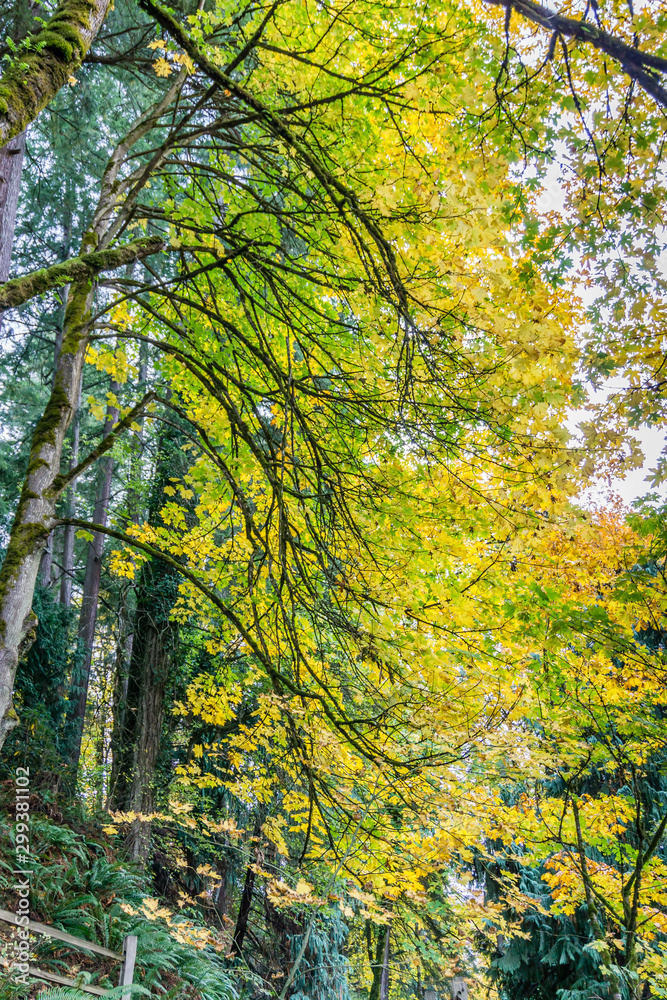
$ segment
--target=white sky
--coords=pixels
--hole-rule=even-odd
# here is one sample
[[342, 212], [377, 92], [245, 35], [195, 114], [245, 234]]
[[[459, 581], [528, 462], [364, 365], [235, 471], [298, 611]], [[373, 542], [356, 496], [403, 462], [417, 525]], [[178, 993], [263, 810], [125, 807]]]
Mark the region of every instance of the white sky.
[[[658, 493], [667, 500], [667, 482], [656, 489], [645, 479], [656, 464], [664, 446], [667, 435], [666, 428], [644, 427], [633, 432], [633, 436], [639, 441], [645, 460], [641, 469], [630, 470], [624, 479], [613, 479], [610, 483], [592, 480], [585, 499], [592, 504], [603, 503], [610, 493], [617, 495], [628, 505], [634, 500], [650, 492]], [[560, 211], [563, 207], [563, 197], [561, 185], [562, 164], [554, 162], [547, 173], [543, 192], [536, 202], [539, 211]], [[586, 416], [585, 411], [573, 411], [566, 424], [572, 433], [576, 434], [576, 424]], [[592, 303], [595, 297], [595, 289], [582, 288], [577, 291], [584, 303]], [[667, 273], [667, 251], [659, 260], [659, 266]], [[607, 389], [601, 390], [602, 397], [615, 388], [610, 384]]]
[[650, 492], [657, 493], [662, 497], [667, 499], [667, 484], [662, 484], [657, 489], [646, 482], [646, 477], [650, 470], [656, 466], [658, 458], [665, 443], [665, 430], [661, 428], [642, 428], [633, 434], [640, 442], [645, 459], [644, 465], [641, 469], [631, 470], [624, 479], [615, 479], [609, 484], [592, 480], [590, 488], [586, 492], [586, 500], [595, 503], [603, 502], [610, 492], [621, 497], [628, 506], [632, 501]]

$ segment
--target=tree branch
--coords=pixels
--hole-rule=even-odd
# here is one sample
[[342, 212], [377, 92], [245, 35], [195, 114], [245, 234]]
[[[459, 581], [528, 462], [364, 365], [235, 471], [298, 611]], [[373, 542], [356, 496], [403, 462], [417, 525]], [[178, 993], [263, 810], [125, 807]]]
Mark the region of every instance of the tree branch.
[[629, 892], [630, 888], [637, 877], [639, 871], [641, 871], [656, 850], [665, 832], [667, 825], [667, 812], [663, 817], [650, 842], [645, 852], [638, 855], [638, 862], [641, 858], [641, 865], [635, 867], [635, 870], [626, 884], [625, 891]]
[[111, 0], [61, 0], [54, 15], [42, 30], [26, 39], [0, 80], [0, 147], [25, 130], [80, 66], [105, 19]]
[[634, 80], [662, 106], [667, 109], [667, 89], [662, 83], [658, 74], [667, 74], [667, 59], [641, 50], [625, 42], [606, 31], [586, 21], [571, 18], [554, 12], [534, 0], [485, 0], [487, 3], [514, 11], [526, 19], [552, 32], [589, 44], [603, 52], [618, 63], [629, 77]]
[[165, 244], [164, 238], [152, 235], [116, 248], [93, 252], [84, 256], [73, 258], [52, 266], [6, 282], [0, 286], [0, 310], [18, 306], [36, 296], [74, 281], [90, 279], [102, 271], [111, 270], [164, 250]]
[[165, 552], [122, 531], [92, 522], [67, 517], [53, 519], [50, 523], [50, 529], [59, 525], [70, 525], [92, 532], [98, 532], [118, 540], [145, 553], [151, 557], [162, 561], [173, 568], [194, 585], [221, 613], [243, 639], [266, 671], [271, 680], [298, 697], [319, 703], [325, 715], [343, 738], [365, 758], [375, 764], [383, 762], [406, 771], [420, 763], [420, 757], [406, 762], [390, 757], [381, 746], [374, 747], [363, 733], [359, 732], [355, 724], [347, 719], [341, 706], [332, 698], [333, 704], [340, 713], [336, 714], [323, 693], [307, 690], [277, 669], [258, 641], [254, 638], [250, 629], [227, 603], [199, 575]]
[[[139, 0], [140, 5], [184, 50], [203, 73], [226, 89], [241, 102], [256, 112], [270, 132], [290, 146], [310, 169], [349, 227], [350, 222], [346, 215], [346, 210], [359, 222], [370, 236], [378, 251], [385, 271], [397, 300], [400, 312], [408, 319], [410, 314], [407, 292], [399, 273], [395, 251], [377, 223], [361, 205], [355, 193], [343, 183], [301, 139], [295, 136], [281, 116], [244, 88], [232, 77], [214, 63], [168, 10], [154, 0]], [[371, 262], [374, 271], [377, 266]]]
[[149, 391], [122, 420], [117, 423], [113, 429], [87, 457], [67, 473], [57, 476], [53, 483], [52, 490], [56, 495], [60, 493], [87, 468], [105, 453], [112, 448], [118, 437], [126, 430], [130, 428], [132, 424], [148, 404], [155, 399], [156, 395], [153, 391]]

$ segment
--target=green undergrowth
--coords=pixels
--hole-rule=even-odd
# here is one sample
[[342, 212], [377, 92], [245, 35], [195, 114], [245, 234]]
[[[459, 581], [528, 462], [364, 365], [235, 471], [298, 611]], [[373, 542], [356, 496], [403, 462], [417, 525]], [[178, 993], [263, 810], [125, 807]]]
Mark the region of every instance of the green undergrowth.
[[[137, 913], [145, 899], [154, 895], [148, 876], [141, 869], [117, 855], [99, 825], [73, 816], [69, 821], [60, 815], [56, 803], [34, 808], [30, 826], [32, 868], [30, 898], [31, 918], [121, 953], [125, 934], [136, 934], [138, 939], [137, 963], [133, 999], [148, 995], [183, 1000], [235, 1000], [236, 991], [223, 956], [210, 947], [201, 950], [178, 940], [162, 919], [147, 919]], [[42, 969], [85, 983], [113, 990], [118, 986], [119, 964], [114, 960], [77, 953], [54, 939], [34, 936], [32, 962]], [[13, 818], [9, 813], [11, 785], [5, 782], [0, 793], [0, 908], [15, 911], [17, 905]], [[39, 996], [41, 1000], [81, 1000], [86, 994], [33, 981], [29, 986], [18, 983], [0, 970], [0, 1000], [21, 1000]], [[13, 930], [9, 924], [0, 922], [1, 947], [7, 953]]]

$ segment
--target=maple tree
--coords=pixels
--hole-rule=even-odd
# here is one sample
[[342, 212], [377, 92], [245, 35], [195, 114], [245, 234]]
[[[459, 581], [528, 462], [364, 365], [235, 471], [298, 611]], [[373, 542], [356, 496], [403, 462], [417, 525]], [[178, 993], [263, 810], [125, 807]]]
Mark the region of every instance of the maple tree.
[[[197, 931], [155, 898], [132, 910], [242, 967], [253, 945], [278, 996], [331, 987], [311, 971], [313, 954], [341, 955], [342, 923], [349, 927], [350, 980], [376, 1000], [463, 974], [478, 996], [503, 986], [502, 959], [523, 946], [536, 909], [525, 879], [537, 871], [550, 914], [580, 920], [580, 950], [594, 971], [581, 988], [627, 997], [662, 994], [665, 817], [657, 793], [662, 764], [662, 534], [659, 514], [585, 514], [575, 500], [587, 475], [640, 463], [632, 427], [661, 420], [663, 279], [656, 265], [662, 243], [662, 15], [610, 4], [556, 14], [530, 2], [421, 6], [380, 3], [162, 6], [122, 4], [118, 33], [91, 22], [92, 49], [82, 74], [111, 66], [133, 109], [100, 144], [106, 166], [89, 176], [77, 254], [0, 285], [0, 305], [32, 320], [36, 296], [68, 286], [48, 399], [36, 427], [0, 579], [2, 732], [13, 748], [11, 691], [18, 666], [19, 708], [34, 709], [36, 667], [46, 648], [31, 606], [38, 576], [43, 622], [51, 621], [53, 554], [72, 575], [76, 531], [87, 561], [65, 710], [49, 722], [66, 740], [70, 783], [113, 810], [107, 832], [145, 863], [162, 837], [165, 857], [153, 861], [157, 884], [178, 888], [178, 907], [216, 907], [230, 870], [238, 882], [237, 919]], [[50, 24], [15, 52], [0, 93], [12, 137], [38, 112], [11, 106], [11, 81], [26, 90], [46, 59], [58, 63], [39, 105], [52, 99], [87, 48], [57, 46], [51, 36], [66, 14], [64, 1]], [[615, 372], [630, 383], [608, 396], [575, 444], [564, 426], [569, 410], [586, 401], [583, 379], [597, 383]], [[80, 461], [78, 422], [67, 441], [86, 379], [85, 408], [99, 440]], [[544, 211], [540, 201], [554, 162], [563, 168], [560, 206]], [[82, 482], [95, 515], [77, 516], [73, 485]], [[259, 897], [264, 909], [265, 947], [250, 935]], [[98, 459], [105, 463], [98, 484], [86, 478]], [[171, 763], [160, 762], [167, 732]]]
[[505, 877], [530, 911], [537, 905], [533, 889], [526, 891], [524, 871], [539, 868], [552, 915], [585, 915], [589, 954], [597, 967], [598, 988], [618, 994], [640, 995], [646, 982], [659, 991], [662, 987], [662, 891], [665, 865], [661, 845], [667, 820], [660, 791], [664, 738], [659, 720], [663, 712], [662, 665], [662, 562], [660, 533], [654, 524], [642, 519], [639, 536], [613, 512], [605, 512], [564, 532], [546, 527], [547, 544], [537, 545], [525, 564], [537, 559], [539, 586], [532, 572], [526, 580], [545, 612], [540, 624], [526, 621], [535, 652], [516, 681], [525, 685], [520, 717], [512, 725], [514, 740], [510, 770], [505, 772], [506, 804], [499, 814], [498, 836], [504, 847], [491, 853], [491, 873], [496, 856], [502, 858], [502, 873], [492, 876], [501, 882]]

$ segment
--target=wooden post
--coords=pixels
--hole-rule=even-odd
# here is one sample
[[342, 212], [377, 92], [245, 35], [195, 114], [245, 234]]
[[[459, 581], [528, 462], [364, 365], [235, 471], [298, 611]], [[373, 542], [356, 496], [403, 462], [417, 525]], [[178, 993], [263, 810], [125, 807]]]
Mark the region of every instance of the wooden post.
[[468, 988], [466, 983], [461, 976], [457, 976], [451, 980], [451, 992], [453, 1000], [468, 1000]]
[[[132, 985], [137, 949], [137, 937], [134, 935], [129, 935], [124, 938], [123, 949], [123, 963], [121, 967], [120, 975], [119, 986], [128, 986]], [[131, 995], [129, 992], [122, 995], [122, 1000], [131, 1000]]]
[[[125, 936], [122, 955], [88, 940], [76, 937], [59, 929], [33, 921], [29, 921], [28, 927], [31, 932], [62, 941], [75, 950], [95, 953], [121, 961], [120, 986], [132, 986], [137, 950], [137, 937], [133, 935]], [[31, 977], [72, 987], [97, 996], [107, 996], [109, 991], [100, 987], [82, 983], [30, 965], [28, 973]], [[18, 917], [13, 913], [0, 908], [0, 920], [18, 926]], [[123, 995], [122, 1000], [132, 1000], [129, 992]]]

